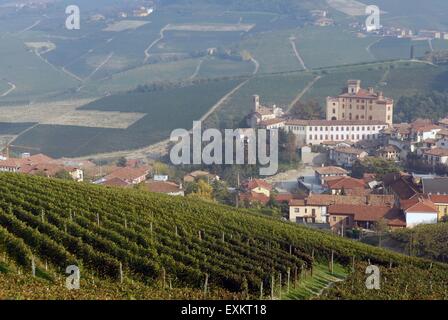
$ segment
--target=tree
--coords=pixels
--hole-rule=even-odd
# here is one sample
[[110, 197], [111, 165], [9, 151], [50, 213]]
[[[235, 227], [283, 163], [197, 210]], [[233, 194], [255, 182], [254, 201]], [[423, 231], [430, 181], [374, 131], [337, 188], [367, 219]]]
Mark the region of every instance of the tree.
[[386, 219], [382, 218], [377, 221], [376, 221], [374, 225], [374, 229], [377, 234], [379, 238], [379, 247], [383, 246], [382, 245], [382, 237], [384, 233], [388, 230], [388, 224]]
[[55, 174], [55, 177], [59, 179], [68, 180], [73, 180], [73, 178], [68, 171], [65, 170], [61, 170]]
[[376, 174], [380, 180], [383, 176], [390, 173], [396, 173], [402, 171], [402, 168], [396, 163], [392, 161], [380, 158], [373, 157], [369, 157], [362, 160], [357, 160], [354, 164], [352, 168], [352, 177], [362, 179], [365, 173], [371, 173]]
[[295, 103], [289, 112], [290, 116], [301, 119], [308, 120], [315, 120], [322, 119], [324, 116], [324, 111], [320, 106], [318, 102], [314, 100], [307, 101], [306, 103], [303, 103], [299, 100], [296, 104]]
[[213, 188], [208, 183], [203, 180], [200, 180], [200, 181], [193, 183], [187, 185], [187, 195], [191, 197], [197, 197], [203, 200], [213, 200]]
[[121, 158], [117, 160], [117, 166], [120, 167], [125, 167], [127, 162], [126, 158], [125, 157], [121, 157]]

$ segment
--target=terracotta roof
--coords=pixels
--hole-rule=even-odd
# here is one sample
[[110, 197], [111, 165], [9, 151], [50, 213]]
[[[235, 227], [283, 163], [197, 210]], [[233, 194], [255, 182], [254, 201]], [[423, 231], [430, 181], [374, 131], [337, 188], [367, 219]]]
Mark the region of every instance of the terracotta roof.
[[388, 125], [384, 122], [375, 120], [307, 120], [293, 119], [289, 119], [284, 122], [288, 125], [317, 126], [340, 126], [367, 125], [365, 126], [372, 125]]
[[327, 166], [323, 167], [315, 167], [314, 169], [318, 174], [323, 175], [335, 175], [348, 174], [348, 171], [340, 167], [334, 166]]
[[438, 204], [448, 204], [448, 195], [440, 195], [432, 194], [434, 195], [429, 195], [429, 198], [433, 203]]
[[43, 164], [28, 165], [22, 166], [19, 171], [23, 173], [32, 174], [37, 174], [42, 173], [46, 175], [47, 176], [54, 176], [58, 173], [62, 171], [70, 171], [70, 169], [65, 167], [61, 165], [48, 163], [41, 163]]
[[439, 122], [439, 124], [448, 125], [448, 118], [443, 118], [445, 119], [440, 119]]
[[275, 195], [275, 200], [279, 202], [288, 202], [294, 199], [294, 195], [290, 193], [283, 193]]
[[122, 180], [119, 178], [113, 178], [109, 180], [104, 181], [106, 182], [101, 183], [101, 185], [108, 186], [121, 187], [125, 187], [130, 186], [130, 183], [125, 182], [127, 181]]
[[254, 202], [258, 202], [262, 204], [265, 204], [269, 202], [270, 198], [263, 194], [252, 192], [248, 193], [241, 193], [239, 197], [241, 201], [248, 200], [246, 201]]
[[127, 167], [123, 167], [125, 168], [120, 168], [114, 171], [105, 177], [106, 181], [114, 178], [118, 178], [120, 179], [128, 182], [139, 178], [143, 176], [145, 176], [149, 173], [149, 169], [147, 167], [135, 168]]
[[172, 182], [156, 181], [150, 181], [152, 182], [147, 182], [146, 185], [150, 192], [159, 193], [176, 193], [182, 191], [181, 187], [177, 184]]
[[442, 136], [448, 136], [448, 129], [443, 129], [437, 133], [437, 135]]
[[387, 206], [391, 207], [394, 202], [394, 196], [390, 195], [384, 195], [350, 196], [332, 195], [316, 194], [312, 194], [306, 198], [302, 200], [291, 200], [289, 205], [296, 206], [327, 206], [335, 204], [368, 205], [380, 205]]
[[343, 189], [354, 189], [358, 188], [363, 189], [365, 188], [365, 184], [364, 180], [352, 178], [353, 177], [340, 177], [339, 179], [335, 179], [328, 181], [326, 181], [327, 186], [331, 189], [338, 189], [336, 190]]
[[413, 198], [415, 199], [402, 200], [400, 203], [402, 209], [407, 213], [432, 213], [436, 212], [437, 214], [437, 208], [431, 200], [422, 198], [423, 197]]
[[27, 165], [29, 166], [39, 164], [47, 163], [51, 163], [55, 161], [55, 160], [45, 155], [41, 154], [37, 154], [26, 158], [9, 158], [6, 160], [0, 161], [0, 166], [5, 167], [13, 167], [18, 168]]
[[379, 220], [383, 218], [387, 220], [389, 226], [406, 226], [405, 218], [399, 209], [386, 206], [357, 205], [356, 205], [338, 204], [329, 206], [328, 213], [331, 215], [353, 215], [355, 221], [364, 222], [374, 222]]
[[428, 155], [439, 157], [448, 157], [448, 149], [436, 148], [432, 149], [431, 149], [423, 151], [423, 154]]
[[272, 185], [265, 181], [260, 179], [253, 179], [248, 181], [247, 180], [246, 185], [247, 189], [252, 190], [258, 188], [262, 188], [266, 189], [270, 191], [273, 189]]

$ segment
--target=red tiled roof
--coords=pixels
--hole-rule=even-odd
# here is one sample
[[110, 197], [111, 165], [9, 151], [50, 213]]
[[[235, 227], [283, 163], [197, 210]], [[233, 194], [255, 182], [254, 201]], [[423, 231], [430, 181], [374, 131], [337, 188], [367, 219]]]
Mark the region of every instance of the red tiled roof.
[[150, 192], [159, 193], [176, 193], [182, 191], [182, 190], [178, 184], [171, 182], [156, 181], [152, 181], [147, 183], [146, 184]]
[[149, 169], [145, 167], [137, 168], [123, 167], [125, 168], [120, 168], [114, 171], [105, 177], [106, 181], [114, 178], [118, 178], [125, 181], [131, 181], [147, 175], [149, 171]]
[[273, 187], [267, 182], [263, 180], [259, 179], [253, 179], [246, 182], [247, 189], [252, 190], [258, 188], [263, 188], [268, 190], [271, 191]]
[[258, 202], [265, 205], [266, 204], [269, 202], [270, 198], [263, 194], [252, 192], [248, 193], [243, 193], [239, 196], [241, 201], [248, 200], [246, 201], [253, 202]]
[[290, 193], [280, 193], [282, 194], [278, 194], [274, 197], [276, 201], [281, 202], [288, 202], [294, 199], [294, 195]]
[[432, 149], [431, 149], [423, 151], [423, 154], [428, 155], [440, 157], [447, 157], [448, 155], [448, 149], [436, 148]]
[[329, 181], [326, 181], [326, 185], [331, 189], [338, 189], [336, 190], [343, 189], [364, 189], [365, 187], [365, 183], [363, 180], [357, 179], [350, 177], [341, 177], [338, 179], [333, 179]]
[[125, 181], [120, 179], [116, 177], [109, 180], [104, 181], [106, 182], [101, 183], [101, 185], [107, 186], [122, 187], [126, 187], [131, 185]]
[[367, 125], [388, 125], [384, 122], [375, 120], [307, 120], [293, 119], [289, 119], [284, 122], [288, 125], [309, 126], [334, 126]]
[[339, 204], [329, 206], [328, 213], [331, 215], [353, 215], [355, 221], [364, 222], [374, 222], [379, 220], [383, 218], [387, 220], [389, 226], [406, 226], [405, 218], [399, 209], [386, 206], [355, 205]]
[[402, 200], [400, 203], [402, 209], [407, 213], [437, 213], [437, 208], [431, 200], [422, 198], [423, 197], [419, 197], [417, 198], [406, 200]]
[[282, 123], [286, 120], [277, 118], [276, 119], [272, 119], [266, 120], [260, 122], [260, 125], [264, 126], [268, 126]]
[[429, 198], [433, 203], [438, 204], [448, 204], [448, 195], [440, 195], [433, 194], [429, 195]]

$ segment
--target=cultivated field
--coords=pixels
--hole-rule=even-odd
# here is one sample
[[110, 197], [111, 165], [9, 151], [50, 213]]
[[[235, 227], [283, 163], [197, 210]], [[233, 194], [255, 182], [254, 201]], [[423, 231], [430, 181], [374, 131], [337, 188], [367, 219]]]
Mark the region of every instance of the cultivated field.
[[148, 21], [134, 20], [122, 20], [113, 23], [107, 26], [103, 31], [110, 32], [120, 32], [130, 30], [134, 30], [139, 28], [149, 23]]

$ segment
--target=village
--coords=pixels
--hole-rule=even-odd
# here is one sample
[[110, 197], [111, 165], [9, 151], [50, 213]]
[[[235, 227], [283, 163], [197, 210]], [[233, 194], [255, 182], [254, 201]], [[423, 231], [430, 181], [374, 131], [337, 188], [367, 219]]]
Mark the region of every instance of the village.
[[[263, 106], [258, 95], [253, 96], [253, 110], [247, 117], [247, 126], [252, 129], [279, 130], [295, 138], [295, 152], [300, 158], [299, 168], [270, 177], [249, 176], [241, 177], [239, 171], [234, 182], [205, 167], [197, 167], [190, 171], [188, 166], [178, 170], [169, 164], [141, 159], [119, 159], [113, 163], [96, 163], [88, 160], [54, 159], [42, 154], [23, 153], [15, 157], [9, 155], [8, 146], [0, 160], [0, 171], [74, 180], [80, 183], [89, 183], [116, 188], [131, 188], [174, 196], [198, 197], [203, 200], [219, 202], [229, 205], [257, 210], [291, 222], [331, 231], [342, 236], [357, 230], [372, 230], [380, 223], [385, 224], [388, 229], [411, 228], [420, 224], [429, 224], [447, 221], [448, 212], [448, 119], [441, 119], [435, 123], [429, 120], [420, 119], [410, 123], [393, 124], [394, 101], [371, 88], [363, 89], [359, 80], [348, 80], [346, 88], [340, 95], [326, 99], [326, 118], [318, 120], [297, 119], [277, 106]], [[412, 170], [403, 170], [403, 163], [409, 164], [410, 159], [429, 171], [419, 174]], [[378, 172], [386, 164], [385, 172]]]

